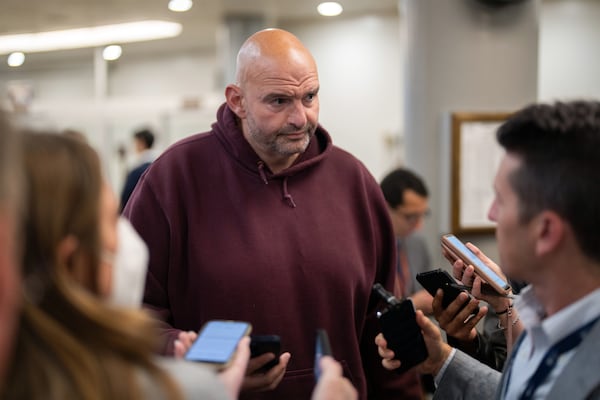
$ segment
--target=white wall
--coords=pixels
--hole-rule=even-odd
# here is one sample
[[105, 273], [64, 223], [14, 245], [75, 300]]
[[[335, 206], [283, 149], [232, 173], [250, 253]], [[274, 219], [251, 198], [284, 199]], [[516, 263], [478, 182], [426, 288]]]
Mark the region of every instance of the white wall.
[[397, 15], [367, 16], [350, 19], [331, 20], [327, 23], [313, 23], [285, 26], [293, 32], [308, 46], [318, 63], [321, 87], [319, 95], [321, 104], [320, 121], [332, 136], [334, 144], [347, 150], [363, 161], [378, 181], [390, 169], [399, 163], [402, 151], [386, 144], [392, 141], [399, 141], [402, 116], [402, 76], [401, 51], [399, 19]]
[[538, 98], [544, 101], [580, 97], [600, 99], [600, 0], [571, 0], [567, 1], [545, 0], [541, 12], [540, 50]]
[[[133, 57], [125, 55], [119, 60], [108, 65], [107, 80], [107, 96], [99, 101], [94, 91], [95, 78], [93, 53], [88, 54], [90, 58], [73, 62], [52, 63], [43, 68], [33, 68], [23, 71], [16, 69], [0, 76], [0, 87], [5, 87], [16, 81], [27, 81], [33, 86], [34, 96], [26, 122], [35, 127], [59, 130], [67, 128], [77, 129], [85, 133], [92, 144], [101, 154], [107, 175], [116, 191], [120, 190], [127, 166], [117, 156], [117, 148], [122, 145], [131, 148], [133, 130], [146, 126], [154, 129], [158, 135], [157, 148], [162, 150], [175, 141], [190, 134], [205, 130], [214, 119], [216, 107], [220, 102], [214, 88], [214, 79], [217, 74], [216, 60], [213, 52], [192, 51], [188, 53], [167, 53]], [[198, 102], [199, 108], [190, 111], [182, 108], [185, 100]]]
[[109, 73], [110, 78], [109, 87], [109, 95], [116, 97], [126, 97], [132, 94], [145, 97], [167, 96], [192, 97], [215, 90], [215, 82], [217, 70], [215, 55], [211, 53], [202, 53], [192, 51], [188, 53], [182, 53], [142, 56], [112, 64]]

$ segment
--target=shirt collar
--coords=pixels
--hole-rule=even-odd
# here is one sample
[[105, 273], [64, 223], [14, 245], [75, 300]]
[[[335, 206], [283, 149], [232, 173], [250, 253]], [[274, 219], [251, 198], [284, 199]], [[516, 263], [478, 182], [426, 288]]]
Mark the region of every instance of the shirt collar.
[[555, 314], [549, 317], [544, 317], [545, 313], [543, 307], [534, 294], [531, 285], [526, 287], [515, 301], [515, 305], [526, 330], [531, 334], [535, 331], [544, 335], [547, 339], [549, 344], [554, 344], [567, 335], [600, 315], [600, 288], [595, 290], [577, 301], [564, 308]]

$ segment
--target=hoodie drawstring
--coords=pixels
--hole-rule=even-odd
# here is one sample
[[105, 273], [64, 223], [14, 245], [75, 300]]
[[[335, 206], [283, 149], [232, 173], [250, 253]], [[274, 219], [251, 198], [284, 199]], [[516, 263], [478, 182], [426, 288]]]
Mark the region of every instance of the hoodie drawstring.
[[263, 161], [258, 161], [258, 168], [259, 174], [264, 183], [264, 184], [268, 184], [268, 181], [266, 175], [264, 171], [264, 165]]
[[286, 175], [283, 180], [282, 189], [283, 193], [283, 197], [288, 203], [292, 208], [296, 208], [296, 205], [291, 194], [288, 192], [287, 185], [288, 178]]
[[[283, 198], [288, 204], [291, 208], [296, 208], [296, 205], [291, 194], [288, 192], [287, 183], [288, 178], [287, 176], [283, 178], [282, 189]], [[264, 161], [258, 161], [258, 169], [260, 177], [264, 183], [264, 184], [268, 184], [268, 180], [265, 173], [264, 168]]]

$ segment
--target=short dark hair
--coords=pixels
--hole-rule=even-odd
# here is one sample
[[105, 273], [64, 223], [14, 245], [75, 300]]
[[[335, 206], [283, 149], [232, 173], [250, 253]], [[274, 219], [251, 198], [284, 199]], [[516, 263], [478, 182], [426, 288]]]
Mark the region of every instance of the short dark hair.
[[380, 185], [385, 198], [390, 207], [395, 208], [399, 205], [403, 205], [403, 195], [406, 190], [412, 190], [422, 197], [428, 197], [428, 190], [422, 178], [410, 170], [403, 168], [399, 168], [394, 170], [385, 176]]
[[155, 136], [154, 135], [149, 129], [141, 129], [143, 130], [136, 131], [134, 134], [134, 138], [140, 140], [145, 143], [146, 148], [152, 148], [154, 141]]
[[587, 256], [600, 262], [600, 181], [599, 177], [600, 167], [600, 101], [573, 101], [550, 104], [537, 104], [526, 107], [512, 116], [498, 129], [497, 136], [498, 142], [508, 151], [522, 158], [522, 166], [509, 177], [509, 181], [518, 197], [520, 204], [519, 214], [522, 222], [528, 221], [544, 209], [552, 210], [569, 223], [582, 250]]

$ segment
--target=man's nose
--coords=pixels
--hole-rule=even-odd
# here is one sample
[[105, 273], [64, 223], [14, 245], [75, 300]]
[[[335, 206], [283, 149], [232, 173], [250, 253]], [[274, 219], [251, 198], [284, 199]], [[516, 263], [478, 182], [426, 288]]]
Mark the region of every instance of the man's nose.
[[305, 108], [301, 101], [294, 101], [292, 104], [292, 108], [288, 117], [288, 122], [296, 128], [300, 129], [306, 126], [307, 121], [307, 117]]

